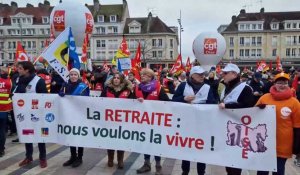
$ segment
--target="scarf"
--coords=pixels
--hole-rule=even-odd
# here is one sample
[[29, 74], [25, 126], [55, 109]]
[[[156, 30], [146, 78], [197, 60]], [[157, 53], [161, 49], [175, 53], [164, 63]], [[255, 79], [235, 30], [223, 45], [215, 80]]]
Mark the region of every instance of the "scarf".
[[81, 80], [79, 80], [76, 82], [72, 82], [69, 80], [67, 84], [65, 86], [65, 94], [69, 95], [73, 93], [77, 87], [80, 82], [81, 84]]
[[289, 88], [286, 90], [282, 92], [277, 91], [275, 87], [273, 85], [270, 89], [270, 92], [273, 98], [278, 101], [285, 100], [291, 98], [293, 95], [293, 91]]
[[152, 80], [151, 82], [147, 84], [141, 83], [139, 84], [139, 88], [144, 92], [150, 93], [156, 90], [157, 84], [158, 82], [156, 80]]

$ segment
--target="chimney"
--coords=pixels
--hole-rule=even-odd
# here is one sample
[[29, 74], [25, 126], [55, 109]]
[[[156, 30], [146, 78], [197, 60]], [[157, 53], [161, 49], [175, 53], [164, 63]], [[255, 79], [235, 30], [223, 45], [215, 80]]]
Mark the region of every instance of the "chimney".
[[147, 33], [151, 32], [150, 31], [151, 24], [152, 20], [152, 14], [153, 13], [149, 12], [147, 22]]
[[236, 15], [233, 15], [232, 17], [232, 21], [233, 23], [236, 19], [237, 18]]
[[126, 8], [127, 4], [128, 5], [126, 0], [123, 0], [123, 8]]
[[28, 3], [27, 2], [26, 7], [34, 7], [32, 4]]
[[99, 11], [100, 7], [100, 5], [99, 0], [94, 0], [94, 12], [97, 13]]
[[240, 14], [245, 14], [246, 12], [246, 10], [245, 9], [241, 9], [240, 12]]
[[18, 4], [16, 2], [12, 1], [11, 0], [11, 4], [12, 12], [15, 13], [18, 8]]
[[62, 3], [62, 0], [60, 0], [59, 3]]
[[49, 6], [50, 6], [50, 2], [48, 0], [44, 0], [44, 5]]
[[260, 13], [264, 13], [265, 11], [264, 7], [263, 9], [262, 7], [260, 10]]

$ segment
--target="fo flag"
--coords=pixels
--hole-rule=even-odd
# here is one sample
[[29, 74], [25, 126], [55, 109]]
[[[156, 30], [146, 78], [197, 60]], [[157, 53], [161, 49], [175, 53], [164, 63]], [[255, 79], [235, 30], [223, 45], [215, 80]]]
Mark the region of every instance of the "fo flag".
[[79, 71], [80, 67], [80, 63], [78, 55], [76, 52], [76, 49], [75, 40], [73, 36], [71, 28], [69, 28], [68, 44], [69, 50], [69, 57], [68, 68], [69, 70], [73, 68], [77, 68]]

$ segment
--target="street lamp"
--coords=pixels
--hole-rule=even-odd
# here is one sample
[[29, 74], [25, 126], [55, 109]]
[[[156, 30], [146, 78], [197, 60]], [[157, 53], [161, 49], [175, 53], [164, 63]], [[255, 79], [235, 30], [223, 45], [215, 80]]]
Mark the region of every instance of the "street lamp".
[[184, 31], [182, 25], [181, 21], [182, 23], [181, 15], [181, 9], [180, 11], [180, 18], [178, 20], [179, 25], [179, 29], [180, 41], [179, 41], [180, 47], [180, 54], [182, 57], [181, 52], [182, 54], [181, 50], [182, 46], [182, 42], [181, 41], [182, 41], [181, 32], [183, 32]]

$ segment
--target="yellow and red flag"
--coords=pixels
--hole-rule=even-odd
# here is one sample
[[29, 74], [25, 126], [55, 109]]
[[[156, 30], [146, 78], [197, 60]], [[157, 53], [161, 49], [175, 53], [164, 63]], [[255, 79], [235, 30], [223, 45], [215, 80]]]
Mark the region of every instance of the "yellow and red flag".
[[190, 72], [190, 71], [192, 67], [192, 65], [190, 61], [190, 57], [188, 57], [185, 68], [186, 72]]
[[175, 63], [169, 72], [175, 75], [177, 75], [183, 72], [184, 70], [184, 68], [182, 64], [182, 58], [180, 53], [177, 58]]
[[139, 42], [135, 57], [131, 61], [132, 66], [131, 71], [132, 72], [134, 73], [136, 79], [140, 81], [140, 73], [139, 73], [141, 69], [141, 47]]
[[30, 61], [29, 57], [27, 55], [25, 50], [22, 45], [20, 41], [17, 42], [16, 55], [15, 62], [24, 61]]

